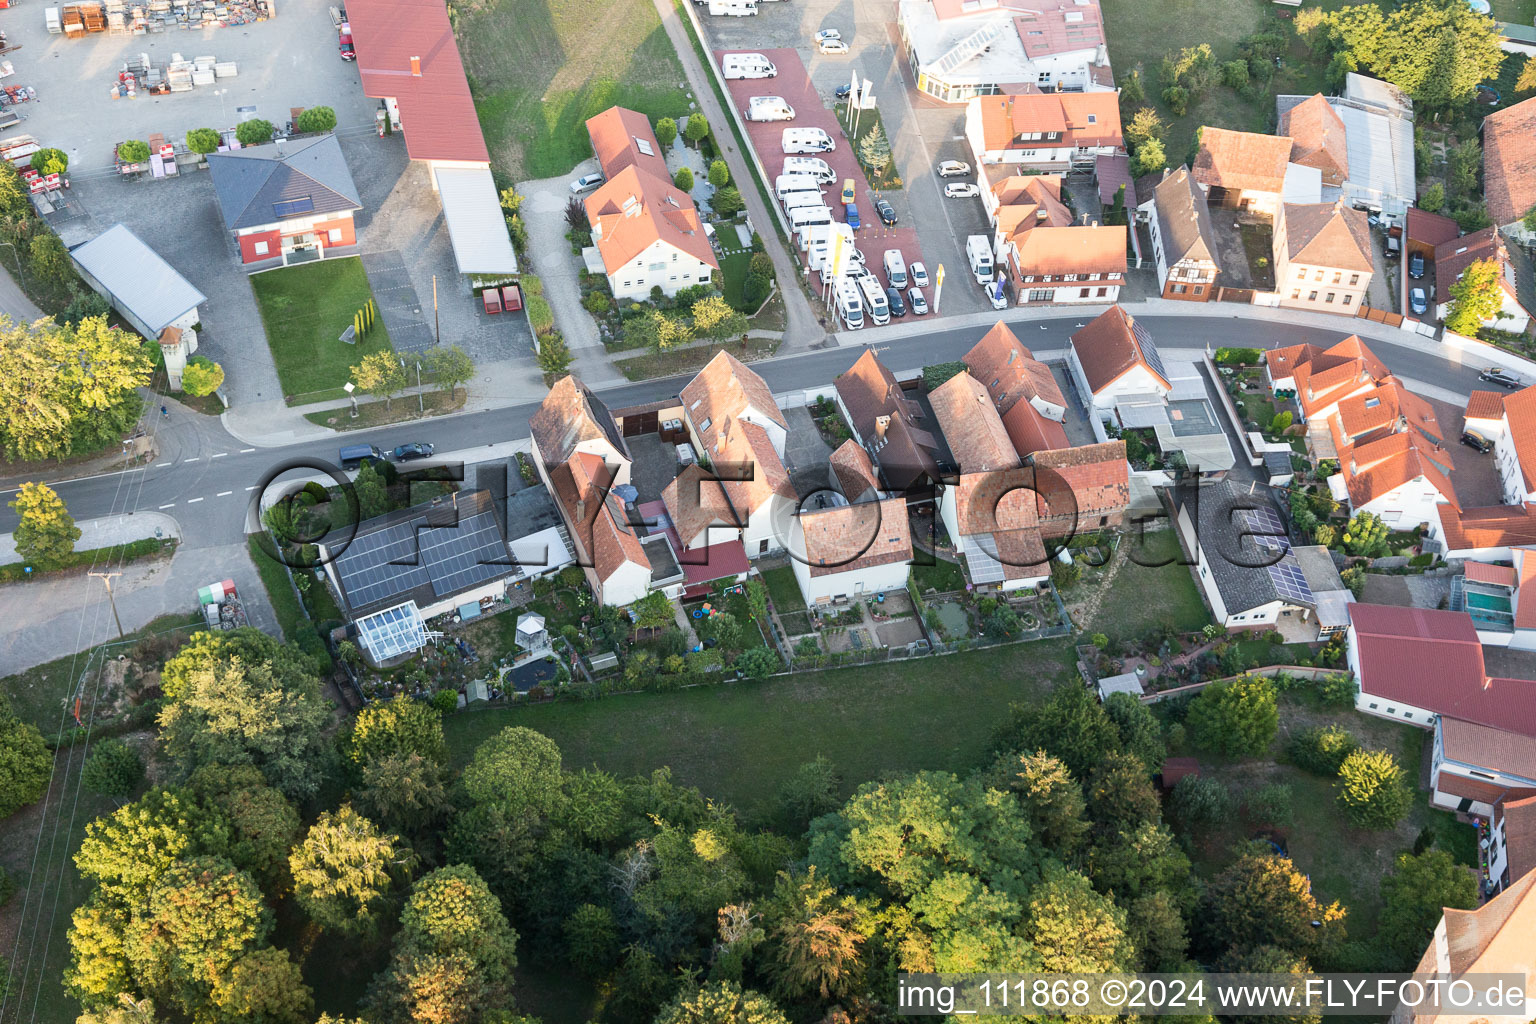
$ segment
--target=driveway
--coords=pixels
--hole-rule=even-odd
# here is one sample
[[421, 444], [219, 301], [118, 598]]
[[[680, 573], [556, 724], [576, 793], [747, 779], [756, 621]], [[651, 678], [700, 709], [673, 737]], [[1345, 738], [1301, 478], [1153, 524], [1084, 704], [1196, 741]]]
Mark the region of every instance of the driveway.
[[831, 486], [830, 460], [831, 450], [823, 439], [809, 409], [802, 405], [783, 410], [789, 428], [785, 448], [785, 461], [796, 493], [802, 498], [816, 491], [826, 489]]

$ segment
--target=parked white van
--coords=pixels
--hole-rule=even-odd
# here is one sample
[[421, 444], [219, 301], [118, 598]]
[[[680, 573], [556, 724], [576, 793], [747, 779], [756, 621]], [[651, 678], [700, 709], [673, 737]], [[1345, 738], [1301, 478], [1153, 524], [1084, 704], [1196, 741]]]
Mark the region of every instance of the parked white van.
[[970, 268], [977, 282], [983, 284], [991, 283], [994, 273], [993, 258], [988, 237], [981, 235], [972, 235], [967, 237], [966, 252]]
[[755, 96], [750, 98], [746, 115], [747, 120], [760, 122], [783, 121], [792, 121], [795, 117], [795, 110], [780, 96]]
[[809, 242], [808, 229], [817, 224], [832, 224], [831, 208], [825, 205], [799, 207], [788, 212], [791, 229], [801, 236], [800, 245], [801, 250], [807, 248]]
[[817, 179], [808, 174], [790, 173], [785, 173], [777, 176], [775, 180], [775, 197], [782, 202], [791, 193], [812, 192], [818, 195], [822, 194]]
[[726, 55], [722, 62], [723, 76], [727, 79], [758, 79], [775, 77], [777, 73], [776, 66], [761, 53], [739, 53]]
[[884, 291], [873, 274], [866, 272], [858, 277], [858, 283], [865, 305], [869, 320], [879, 327], [890, 323], [890, 314], [888, 301]]
[[908, 274], [902, 253], [897, 249], [885, 250], [883, 258], [883, 265], [890, 286], [899, 289], [907, 288], [908, 281]]
[[708, 12], [712, 15], [735, 16], [749, 16], [757, 14], [755, 0], [708, 0]]
[[848, 330], [859, 330], [865, 326], [861, 289], [849, 277], [844, 276], [838, 279], [835, 291], [835, 302], [837, 311]]
[[788, 128], [783, 131], [782, 140], [782, 151], [787, 154], [822, 153], [835, 151], [836, 143], [825, 130], [818, 128]]
[[823, 196], [818, 190], [808, 192], [792, 192], [784, 196], [782, 205], [787, 214], [798, 208], [821, 206], [827, 205]]
[[837, 179], [837, 175], [824, 160], [816, 157], [792, 156], [784, 158], [782, 174], [808, 174], [813, 176], [819, 183], [826, 184], [834, 183]]

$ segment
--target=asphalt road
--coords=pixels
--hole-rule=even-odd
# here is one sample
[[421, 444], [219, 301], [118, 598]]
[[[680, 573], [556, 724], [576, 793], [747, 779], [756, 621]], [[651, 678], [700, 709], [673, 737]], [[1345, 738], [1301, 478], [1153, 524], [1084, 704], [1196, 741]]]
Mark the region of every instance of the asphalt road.
[[[55, 485], [77, 520], [137, 511], [165, 511], [182, 525], [184, 548], [212, 547], [242, 540], [250, 504], [272, 469], [297, 457], [334, 462], [340, 444], [372, 443], [387, 449], [409, 441], [430, 441], [441, 455], [474, 462], [476, 449], [526, 437], [533, 403], [496, 411], [350, 433], [330, 439], [278, 448], [249, 448], [215, 428], [199, 431], [197, 442], [185, 447], [172, 461], [126, 472]], [[1163, 350], [1232, 346], [1270, 348], [1309, 341], [1325, 346], [1341, 339], [1348, 332], [1233, 318], [1147, 316], [1143, 319]], [[857, 346], [845, 345], [779, 358], [753, 366], [776, 393], [823, 386], [852, 365], [860, 352]], [[887, 365], [898, 371], [960, 358], [983, 333], [975, 327], [962, 327], [877, 343], [876, 351]], [[1428, 352], [1387, 344], [1375, 344], [1375, 350], [1397, 375], [1465, 395], [1477, 387], [1477, 368], [1456, 365]], [[1008, 319], [1024, 343], [1039, 354], [1063, 349], [1083, 319], [1070, 316], [1056, 320]], [[612, 409], [638, 405], [678, 394], [687, 376], [615, 387], [599, 392]], [[0, 533], [14, 529], [15, 514], [0, 505]]]

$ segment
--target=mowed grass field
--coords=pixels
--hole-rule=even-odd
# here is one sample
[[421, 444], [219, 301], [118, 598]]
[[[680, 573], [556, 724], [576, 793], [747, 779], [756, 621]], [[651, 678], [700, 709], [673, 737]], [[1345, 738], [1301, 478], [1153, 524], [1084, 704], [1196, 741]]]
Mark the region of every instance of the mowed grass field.
[[250, 279], [283, 391], [290, 406], [346, 397], [342, 387], [350, 378], [350, 368], [370, 352], [391, 350], [391, 341], [381, 318], [376, 318], [373, 327], [352, 345], [338, 340], [355, 315], [373, 296], [360, 258], [348, 257], [263, 272]]
[[601, 4], [576, 0], [487, 0], [458, 8], [455, 28], [493, 164], [516, 180], [546, 178], [567, 173], [592, 152], [583, 122], [617, 103], [652, 117], [687, 115], [689, 101], [680, 86], [684, 74], [651, 0], [605, 0]]
[[925, 769], [967, 771], [985, 762], [993, 735], [1013, 702], [1035, 702], [1070, 675], [1068, 641], [1047, 641], [951, 655], [658, 694], [650, 693], [451, 715], [443, 723], [455, 764], [466, 762], [478, 744], [506, 726], [524, 726], [549, 736], [560, 746], [568, 769], [594, 765], [621, 776], [671, 766], [675, 780], [749, 812], [770, 804], [780, 783], [818, 753], [832, 759], [845, 780], [845, 795], [859, 783], [894, 773]]

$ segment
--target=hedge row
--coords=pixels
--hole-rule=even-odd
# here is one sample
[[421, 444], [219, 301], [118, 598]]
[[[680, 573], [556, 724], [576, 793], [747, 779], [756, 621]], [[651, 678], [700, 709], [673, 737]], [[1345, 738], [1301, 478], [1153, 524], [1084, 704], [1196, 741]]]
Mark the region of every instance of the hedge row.
[[1214, 362], [1220, 365], [1247, 365], [1256, 364], [1261, 361], [1261, 350], [1252, 348], [1237, 348], [1224, 347], [1218, 348], [1214, 356]]
[[[61, 564], [48, 572], [55, 572], [94, 565], [98, 563], [126, 563], [157, 554], [168, 547], [174, 548], [176, 541], [157, 538], [145, 538], [125, 545], [72, 552]], [[42, 572], [27, 573], [25, 563], [18, 562], [0, 566], [0, 583], [11, 583], [46, 575]]]

